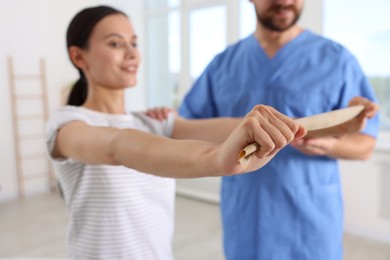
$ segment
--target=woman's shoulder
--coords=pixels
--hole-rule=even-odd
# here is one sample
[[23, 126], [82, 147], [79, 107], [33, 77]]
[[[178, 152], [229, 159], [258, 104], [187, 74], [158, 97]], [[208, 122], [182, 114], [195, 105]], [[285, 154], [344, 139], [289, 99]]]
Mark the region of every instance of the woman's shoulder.
[[127, 115], [118, 115], [101, 112], [89, 109], [84, 107], [78, 106], [72, 106], [68, 105], [60, 108], [56, 110], [56, 111], [53, 115], [54, 118], [78, 118], [90, 121], [98, 121], [107, 120], [111, 118], [119, 117], [124, 116], [129, 116]]
[[48, 129], [52, 129], [55, 130], [62, 127], [64, 125], [73, 121], [79, 121], [84, 122], [88, 124], [93, 125], [95, 120], [97, 119], [90, 115], [89, 114], [86, 110], [81, 107], [73, 106], [64, 106], [60, 108], [59, 108], [51, 115], [49, 121], [48, 119], [47, 125]]
[[67, 105], [57, 109], [52, 115], [50, 119], [50, 121], [65, 120], [74, 118], [78, 118], [83, 119], [81, 118], [86, 118], [87, 116], [83, 110], [82, 111], [81, 107]]

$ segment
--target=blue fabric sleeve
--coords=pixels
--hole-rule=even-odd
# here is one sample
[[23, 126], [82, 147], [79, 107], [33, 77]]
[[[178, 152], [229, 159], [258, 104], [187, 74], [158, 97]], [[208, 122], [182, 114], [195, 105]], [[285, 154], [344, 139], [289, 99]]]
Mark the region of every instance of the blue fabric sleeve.
[[[339, 106], [344, 107], [348, 106], [349, 101], [354, 97], [361, 96], [378, 103], [378, 101], [376, 97], [373, 89], [370, 83], [367, 78], [364, 74], [358, 62], [355, 57], [351, 56], [348, 60], [347, 60], [343, 69], [344, 75], [344, 80], [340, 97]], [[367, 123], [365, 127], [362, 131], [362, 133], [372, 136], [376, 138], [378, 134], [379, 128], [379, 112], [374, 118], [367, 120]]]

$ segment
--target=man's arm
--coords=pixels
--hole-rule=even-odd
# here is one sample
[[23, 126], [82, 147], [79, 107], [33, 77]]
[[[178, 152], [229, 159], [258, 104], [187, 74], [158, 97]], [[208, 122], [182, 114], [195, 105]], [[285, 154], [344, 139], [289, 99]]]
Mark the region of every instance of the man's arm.
[[227, 117], [204, 119], [185, 119], [178, 116], [176, 111], [172, 109], [165, 107], [160, 107], [158, 108], [152, 108], [147, 110], [146, 114], [151, 117], [158, 120], [167, 120], [169, 113], [174, 113], [176, 116], [175, 128], [172, 134], [172, 138], [177, 139], [190, 139], [206, 141], [214, 143], [222, 143], [238, 124], [242, 121], [243, 117], [237, 118]]
[[331, 157], [336, 159], [359, 160], [364, 160], [369, 159], [375, 147], [376, 139], [370, 136], [364, 134], [356, 133], [354, 134], [349, 134], [339, 137], [331, 136], [333, 137], [314, 138], [303, 140], [298, 140], [292, 144], [294, 147], [303, 153], [309, 155], [314, 155], [326, 156]]

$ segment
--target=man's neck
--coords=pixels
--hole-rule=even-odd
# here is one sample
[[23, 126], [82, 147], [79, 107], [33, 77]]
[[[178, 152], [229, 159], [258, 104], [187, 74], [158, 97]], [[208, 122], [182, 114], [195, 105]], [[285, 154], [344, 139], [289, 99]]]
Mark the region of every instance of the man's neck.
[[275, 56], [278, 51], [286, 44], [291, 41], [299, 35], [303, 30], [300, 26], [295, 25], [287, 30], [282, 32], [273, 31], [263, 27], [263, 26], [258, 24], [255, 32], [255, 36], [261, 46], [264, 50], [266, 52], [267, 56], [271, 58]]

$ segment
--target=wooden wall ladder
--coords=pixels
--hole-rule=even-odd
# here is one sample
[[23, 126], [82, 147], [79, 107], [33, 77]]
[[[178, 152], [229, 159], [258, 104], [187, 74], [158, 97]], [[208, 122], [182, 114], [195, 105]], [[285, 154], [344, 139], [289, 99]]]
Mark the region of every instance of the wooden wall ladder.
[[[45, 61], [42, 57], [39, 62], [40, 68], [38, 74], [16, 74], [12, 57], [8, 57], [9, 85], [10, 89], [13, 131], [15, 149], [15, 156], [18, 191], [19, 198], [23, 200], [26, 196], [26, 186], [28, 181], [32, 180], [43, 179], [48, 182], [50, 191], [54, 192], [56, 189], [56, 182], [52, 167], [47, 154], [43, 152], [24, 154], [23, 151], [26, 141], [31, 143], [32, 141], [45, 143], [45, 135], [44, 126], [48, 119], [49, 115], [47, 91], [47, 85]], [[34, 87], [33, 81], [39, 82], [34, 84], [39, 89], [34, 90], [33, 94], [29, 93], [25, 94], [18, 90], [18, 81], [31, 82]], [[37, 172], [26, 174], [26, 163], [35, 163], [33, 162], [40, 159], [41, 165], [45, 165]], [[28, 106], [28, 102], [38, 102], [41, 111], [37, 112], [32, 109], [28, 114], [20, 112], [21, 108]], [[33, 124], [42, 126], [42, 131], [38, 132], [28, 132], [29, 129]]]

